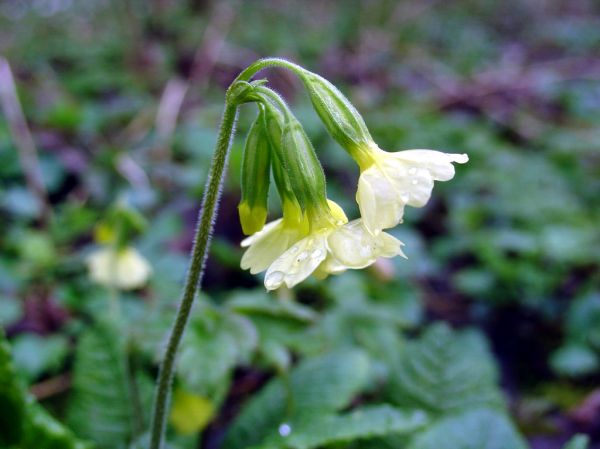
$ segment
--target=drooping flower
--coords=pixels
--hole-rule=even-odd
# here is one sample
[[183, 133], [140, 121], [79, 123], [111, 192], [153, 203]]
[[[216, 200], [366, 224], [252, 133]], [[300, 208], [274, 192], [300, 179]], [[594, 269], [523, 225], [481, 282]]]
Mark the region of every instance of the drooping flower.
[[382, 150], [374, 144], [360, 150], [360, 156], [356, 158], [361, 169], [356, 198], [365, 227], [374, 235], [383, 229], [392, 228], [402, 221], [405, 206], [422, 207], [428, 202], [434, 185], [434, 181], [446, 181], [452, 179], [455, 173], [453, 163], [465, 163], [469, 160], [467, 154], [448, 154], [431, 150], [409, 150], [392, 153]]
[[[252, 148], [262, 148], [271, 152], [270, 163], [283, 208], [283, 218], [267, 224], [262, 229], [244, 240], [241, 245], [248, 248], [242, 257], [241, 266], [254, 274], [266, 270], [264, 285], [270, 291], [285, 285], [291, 288], [313, 274], [322, 277], [351, 269], [360, 269], [374, 263], [377, 258], [403, 255], [401, 249], [402, 243], [386, 233], [370, 233], [361, 220], [355, 220], [349, 223], [344, 211], [335, 203], [327, 199], [324, 173], [313, 148], [301, 125], [278, 96], [266, 88], [259, 87], [255, 90], [261, 103], [259, 117], [255, 125], [264, 127], [255, 135], [263, 134], [262, 139], [268, 141], [267, 148], [256, 143]], [[244, 188], [250, 192], [244, 196], [250, 199], [252, 182], [247, 182]], [[245, 166], [246, 175], [252, 171]]]
[[277, 258], [268, 268], [265, 278], [265, 287], [269, 290], [275, 289], [284, 284], [290, 288], [301, 282], [314, 273], [320, 278], [330, 274], [337, 274], [349, 269], [360, 269], [370, 265], [379, 257], [393, 257], [399, 254], [403, 255], [401, 249], [402, 243], [387, 233], [380, 233], [376, 236], [371, 235], [364, 227], [361, 220], [354, 220], [349, 223], [342, 209], [333, 201], [329, 201], [331, 215], [327, 217], [309, 218], [309, 223], [311, 230], [307, 236], [300, 240]]
[[116, 249], [112, 247], [103, 247], [90, 254], [87, 260], [87, 264], [90, 278], [95, 282], [106, 287], [112, 287], [124, 290], [130, 290], [142, 287], [148, 280], [152, 272], [152, 268], [143, 256], [135, 249], [131, 247], [127, 247], [122, 249]]
[[434, 181], [447, 181], [454, 176], [453, 162], [465, 164], [468, 160], [467, 154], [448, 154], [431, 150], [410, 150], [392, 153], [381, 150], [373, 140], [363, 119], [351, 102], [334, 86], [327, 80], [302, 68], [295, 69], [306, 86], [314, 108], [332, 137], [353, 157], [360, 167], [361, 173], [358, 186], [357, 199], [365, 227], [373, 234], [395, 226], [401, 222], [405, 206], [423, 207], [430, 197]]

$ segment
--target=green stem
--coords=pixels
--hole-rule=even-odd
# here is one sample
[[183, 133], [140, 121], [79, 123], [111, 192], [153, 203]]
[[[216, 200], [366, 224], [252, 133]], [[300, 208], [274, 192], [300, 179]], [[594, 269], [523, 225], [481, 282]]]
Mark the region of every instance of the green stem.
[[237, 81], [248, 81], [258, 72], [269, 67], [282, 67], [290, 70], [299, 76], [307, 72], [305, 69], [298, 65], [281, 58], [265, 58], [257, 61], [249, 66], [241, 72], [232, 84], [233, 84]]
[[161, 449], [166, 425], [166, 416], [169, 406], [176, 354], [188, 320], [196, 293], [202, 277], [203, 269], [208, 253], [208, 247], [221, 193], [221, 189], [225, 174], [228, 156], [237, 116], [237, 105], [226, 104], [222, 119], [218, 138], [198, 219], [190, 265], [180, 304], [159, 371], [151, 425], [151, 438], [150, 449]]

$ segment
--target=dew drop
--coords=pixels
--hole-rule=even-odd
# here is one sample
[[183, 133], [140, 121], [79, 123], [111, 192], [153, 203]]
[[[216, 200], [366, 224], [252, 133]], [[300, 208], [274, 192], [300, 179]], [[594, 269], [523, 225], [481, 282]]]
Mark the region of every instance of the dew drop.
[[359, 252], [362, 258], [363, 257], [369, 257], [371, 254], [371, 247], [368, 245], [364, 245], [366, 246], [361, 246]]
[[265, 286], [269, 289], [277, 288], [281, 283], [286, 275], [283, 272], [279, 271], [274, 271], [266, 276], [265, 281]]
[[309, 255], [307, 251], [303, 251], [297, 256], [296, 261], [298, 263], [299, 263], [305, 260], [308, 256]]
[[292, 429], [290, 425], [286, 423], [284, 423], [279, 426], [278, 431], [281, 437], [286, 437], [290, 435], [292, 431]]
[[323, 250], [319, 248], [316, 249], [311, 252], [311, 257], [315, 259], [321, 257], [323, 253]]
[[401, 194], [401, 198], [402, 202], [407, 203], [410, 199], [410, 194], [406, 192], [405, 192]]
[[413, 179], [412, 182], [413, 186], [414, 185], [418, 184], [418, 180], [417, 179]]
[[411, 167], [408, 171], [409, 175], [415, 175], [417, 172], [417, 168], [413, 167]]
[[293, 254], [295, 253], [299, 250], [299, 246], [297, 245], [295, 245], [293, 246], [288, 250]]

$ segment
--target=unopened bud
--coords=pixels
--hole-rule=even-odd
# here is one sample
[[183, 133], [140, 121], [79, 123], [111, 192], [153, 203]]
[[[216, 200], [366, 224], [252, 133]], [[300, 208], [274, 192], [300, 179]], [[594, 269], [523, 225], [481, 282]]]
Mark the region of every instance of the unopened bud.
[[308, 71], [303, 71], [300, 75], [307, 89], [314, 108], [332, 137], [345, 149], [352, 154], [357, 149], [369, 144], [373, 140], [361, 115], [345, 96], [332, 84], [321, 76]]
[[262, 229], [266, 221], [267, 213], [267, 201], [270, 179], [271, 151], [265, 127], [263, 108], [259, 109], [259, 115], [253, 124], [248, 134], [245, 144], [242, 163], [241, 186], [242, 197], [238, 208], [242, 230], [246, 235], [250, 235]]

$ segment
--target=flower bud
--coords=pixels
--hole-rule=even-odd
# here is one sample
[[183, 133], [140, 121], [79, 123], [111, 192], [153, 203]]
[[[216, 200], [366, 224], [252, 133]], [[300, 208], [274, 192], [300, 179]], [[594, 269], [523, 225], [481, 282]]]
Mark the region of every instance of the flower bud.
[[267, 215], [267, 201], [270, 178], [271, 152], [268, 138], [265, 127], [264, 113], [262, 107], [248, 134], [245, 144], [242, 163], [241, 186], [242, 197], [238, 208], [243, 234], [250, 235], [262, 229], [266, 221]]
[[373, 141], [362, 117], [356, 109], [344, 95], [330, 82], [318, 75], [308, 71], [303, 71], [300, 75], [307, 89], [314, 108], [330, 134], [340, 145], [354, 156], [353, 152], [360, 151], [360, 148]]
[[282, 143], [284, 163], [292, 189], [302, 208], [306, 210], [323, 208], [328, 208], [326, 196], [325, 178], [323, 170], [312, 145], [302, 126], [291, 113], [286, 113], [282, 133]]

